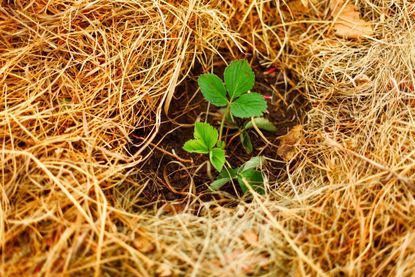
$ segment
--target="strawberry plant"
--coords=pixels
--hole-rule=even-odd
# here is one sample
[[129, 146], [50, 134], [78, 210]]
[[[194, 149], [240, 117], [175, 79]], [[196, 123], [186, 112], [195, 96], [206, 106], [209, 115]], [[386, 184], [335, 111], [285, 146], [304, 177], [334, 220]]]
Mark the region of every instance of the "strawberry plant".
[[214, 127], [207, 123], [196, 122], [194, 130], [194, 139], [189, 140], [184, 144], [183, 148], [187, 151], [193, 153], [205, 154], [209, 154], [210, 161], [213, 166], [217, 171], [221, 171], [225, 163], [225, 150], [221, 147], [215, 147], [215, 145], [222, 145], [218, 139], [218, 131]]
[[[219, 173], [218, 179], [209, 186], [213, 190], [217, 190], [225, 184], [233, 180], [237, 180], [243, 192], [247, 191], [246, 183], [259, 192], [263, 192], [263, 173], [256, 170], [262, 163], [263, 159], [260, 157], [254, 157], [243, 166], [234, 170], [226, 160], [225, 149], [226, 143], [222, 141], [223, 131], [225, 127], [232, 129], [239, 129], [238, 133], [242, 144], [247, 153], [251, 153], [253, 149], [252, 143], [247, 130], [255, 126], [261, 129], [272, 132], [276, 131], [276, 127], [268, 120], [262, 116], [266, 109], [267, 105], [264, 98], [260, 93], [250, 92], [255, 83], [255, 77], [254, 73], [246, 60], [237, 60], [230, 63], [224, 73], [224, 83], [216, 74], [202, 74], [197, 81], [204, 97], [209, 102], [222, 110], [222, 117], [218, 132], [214, 127], [207, 123], [195, 123], [194, 134], [194, 138], [186, 142], [183, 147], [186, 151], [193, 153], [205, 154], [209, 155], [210, 162]], [[243, 119], [251, 118], [251, 120], [244, 122], [237, 121], [236, 118]]]

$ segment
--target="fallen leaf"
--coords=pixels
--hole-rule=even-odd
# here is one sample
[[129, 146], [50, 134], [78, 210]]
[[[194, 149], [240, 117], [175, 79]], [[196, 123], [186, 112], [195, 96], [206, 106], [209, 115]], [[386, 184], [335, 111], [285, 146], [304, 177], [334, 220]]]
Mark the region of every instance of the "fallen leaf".
[[290, 160], [294, 157], [297, 152], [296, 147], [304, 138], [303, 130], [303, 126], [301, 125], [296, 125], [284, 136], [281, 138], [281, 142], [279, 147], [276, 153], [286, 161]]
[[359, 14], [354, 5], [350, 1], [346, 0], [331, 0], [330, 3], [331, 14], [334, 19], [334, 26], [336, 35], [346, 38], [356, 39], [360, 38], [364, 36], [369, 36], [373, 34], [372, 24], [361, 19]]
[[155, 247], [153, 243], [146, 238], [142, 237], [139, 237], [133, 241], [133, 244], [137, 250], [145, 254], [145, 253], [149, 253], [155, 250]]
[[356, 85], [362, 85], [368, 83], [372, 82], [371, 81], [370, 77], [369, 77], [365, 74], [358, 74], [353, 80]]
[[184, 203], [166, 203], [162, 208], [166, 213], [173, 214], [173, 215], [181, 213], [185, 210], [186, 206]]

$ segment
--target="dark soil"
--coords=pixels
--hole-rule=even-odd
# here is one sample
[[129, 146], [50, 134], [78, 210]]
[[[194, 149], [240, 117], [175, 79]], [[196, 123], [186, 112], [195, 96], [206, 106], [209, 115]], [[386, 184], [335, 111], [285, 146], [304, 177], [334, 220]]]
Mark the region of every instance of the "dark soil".
[[[206, 165], [197, 171], [198, 167], [209, 159], [206, 155], [191, 154], [181, 149], [184, 143], [193, 137], [193, 124], [198, 118], [202, 121], [206, 120], [214, 126], [219, 126], [220, 117], [217, 108], [213, 106], [208, 107], [208, 103], [204, 100], [202, 94], [197, 91], [197, 76], [203, 72], [199, 69], [195, 69], [195, 77], [187, 80], [178, 87], [170, 108], [169, 115], [164, 117], [160, 130], [154, 142], [158, 146], [148, 149], [150, 156], [142, 166], [140, 170], [145, 177], [152, 179], [152, 184], [148, 185], [143, 194], [148, 202], [158, 201], [162, 203], [166, 201], [176, 200], [185, 198], [190, 189], [191, 177], [194, 182], [193, 192], [203, 200], [209, 200], [213, 197], [228, 198], [241, 195], [239, 188], [234, 188], [232, 184], [226, 185], [220, 190], [227, 193], [218, 194], [210, 193], [206, 188], [212, 180], [210, 180]], [[231, 141], [229, 140], [236, 133], [227, 129], [225, 139], [227, 146], [226, 152], [229, 161], [234, 167], [239, 166], [254, 156], [262, 155], [275, 160], [280, 160], [276, 153], [279, 142], [279, 137], [287, 133], [290, 128], [301, 123], [308, 106], [307, 102], [298, 90], [291, 85], [284, 83], [283, 72], [275, 68], [265, 68], [258, 64], [253, 64], [253, 69], [256, 75], [256, 84], [253, 91], [269, 96], [273, 95], [273, 90], [278, 92], [268, 102], [268, 109], [265, 116], [275, 124], [279, 130], [275, 133], [262, 132], [273, 145], [267, 144], [253, 129], [249, 132], [254, 148], [254, 152], [248, 155], [243, 148], [237, 137]], [[268, 177], [271, 185], [285, 173], [285, 167], [282, 161], [267, 163], [267, 172], [273, 172]], [[139, 142], [144, 136], [143, 130], [137, 130], [132, 136], [133, 142]], [[222, 78], [225, 65], [216, 66], [215, 73]], [[211, 175], [214, 179], [217, 174], [212, 167]], [[290, 78], [288, 71], [286, 76]]]

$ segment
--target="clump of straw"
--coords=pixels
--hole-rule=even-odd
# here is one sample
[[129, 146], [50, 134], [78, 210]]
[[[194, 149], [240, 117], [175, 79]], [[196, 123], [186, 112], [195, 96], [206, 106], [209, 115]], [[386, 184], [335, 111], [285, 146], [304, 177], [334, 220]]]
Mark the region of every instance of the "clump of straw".
[[[302, 1], [170, 1], [125, 1], [77, 1], [6, 1], [0, 8], [0, 62], [1, 186], [0, 217], [1, 275], [35, 274], [44, 275], [173, 276], [309, 276], [354, 275], [358, 276], [413, 275], [415, 266], [414, 173], [414, 112], [414, 22], [415, 6], [407, 1], [377, 0], [353, 1], [361, 16], [374, 25], [374, 36], [357, 41], [335, 37], [327, 1], [310, 1], [307, 10], [298, 13]], [[226, 60], [238, 55], [243, 46], [263, 64], [273, 65], [286, 72], [285, 81], [297, 92], [308, 98], [311, 108], [304, 123], [305, 139], [294, 159], [286, 164], [286, 172], [265, 196], [253, 194], [250, 203], [242, 202], [227, 208], [192, 196], [183, 211], [176, 213], [154, 206], [154, 210], [136, 206], [146, 184], [132, 175], [145, 158], [144, 154], [157, 132], [163, 110], [167, 111], [175, 88], [197, 60], [205, 68], [211, 68], [214, 53]], [[132, 131], [140, 127], [146, 138], [132, 157], [126, 149]], [[228, 47], [228, 52], [218, 50], [220, 45]]]

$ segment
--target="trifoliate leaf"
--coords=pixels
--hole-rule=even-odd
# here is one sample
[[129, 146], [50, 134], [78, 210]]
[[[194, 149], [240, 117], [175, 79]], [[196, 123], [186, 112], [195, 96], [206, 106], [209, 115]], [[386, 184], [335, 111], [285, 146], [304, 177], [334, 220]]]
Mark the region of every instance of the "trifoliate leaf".
[[230, 98], [234, 98], [239, 96], [245, 93], [253, 88], [255, 81], [255, 76], [250, 66], [246, 60], [237, 60], [230, 63], [228, 67], [225, 69], [224, 76], [225, 84]]
[[199, 77], [198, 82], [200, 88], [202, 93], [206, 100], [207, 100], [214, 105], [219, 107], [228, 105], [227, 104], [226, 89], [221, 79], [217, 75], [213, 74], [204, 74]]
[[231, 103], [231, 112], [233, 116], [243, 118], [254, 117], [261, 116], [266, 109], [267, 105], [265, 100], [263, 96], [257, 93], [248, 93], [250, 94], [245, 94], [240, 97], [235, 101]]
[[242, 145], [247, 153], [248, 154], [250, 154], [253, 150], [253, 146], [249, 135], [246, 131], [242, 131], [240, 134], [240, 138]]
[[270, 121], [267, 119], [262, 117], [258, 117], [256, 118], [252, 118], [251, 121], [250, 121], [245, 124], [244, 128], [246, 129], [253, 128], [253, 123], [252, 121], [254, 121], [255, 125], [260, 129], [270, 132], [276, 132], [277, 130], [276, 126]]
[[219, 148], [213, 148], [210, 152], [210, 159], [211, 163], [215, 169], [219, 172], [221, 172], [223, 167], [225, 163], [225, 152], [223, 149]]
[[195, 139], [199, 140], [206, 146], [208, 150], [211, 150], [216, 144], [218, 140], [218, 132], [214, 127], [207, 123], [198, 122], [196, 123], [195, 124], [194, 135]]
[[245, 179], [245, 180], [252, 188], [253, 189], [259, 193], [263, 194], [265, 192], [264, 187], [264, 182], [262, 173], [254, 169], [250, 169], [244, 171], [239, 174], [238, 178], [238, 182], [241, 188], [244, 193], [248, 191], [248, 189], [243, 180]]
[[191, 139], [193, 140], [189, 140], [184, 144], [183, 149], [188, 152], [193, 153], [205, 154], [209, 153], [209, 149], [207, 147], [201, 140], [195, 139]]

